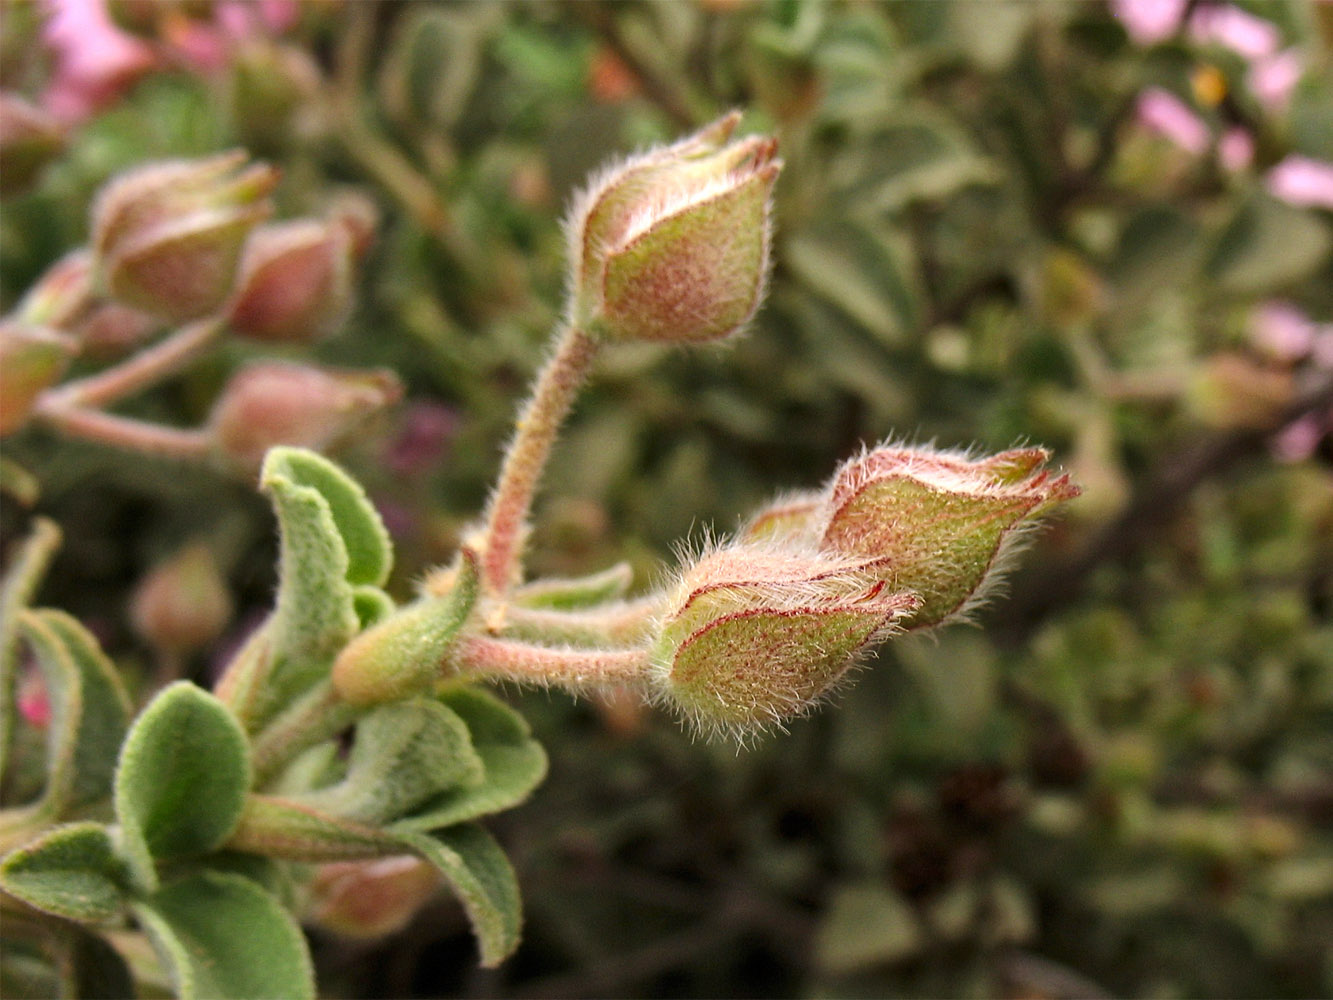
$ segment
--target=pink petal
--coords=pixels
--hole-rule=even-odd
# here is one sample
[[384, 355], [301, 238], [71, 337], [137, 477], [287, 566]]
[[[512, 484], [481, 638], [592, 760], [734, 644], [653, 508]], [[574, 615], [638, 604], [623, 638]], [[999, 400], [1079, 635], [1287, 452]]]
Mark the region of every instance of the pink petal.
[[1270, 170], [1267, 176], [1267, 186], [1273, 196], [1290, 204], [1300, 207], [1317, 207], [1333, 209], [1333, 164], [1297, 155], [1289, 155]]
[[1172, 36], [1178, 28], [1186, 6], [1186, 0], [1112, 0], [1111, 6], [1112, 14], [1121, 21], [1132, 41], [1141, 46], [1153, 45]]
[[1252, 343], [1281, 360], [1296, 361], [1308, 355], [1313, 347], [1316, 325], [1312, 320], [1292, 303], [1277, 300], [1264, 303], [1257, 308], [1251, 318], [1250, 330]]
[[1236, 172], [1244, 169], [1251, 164], [1254, 154], [1254, 142], [1252, 136], [1242, 127], [1232, 127], [1225, 132], [1218, 143], [1218, 157], [1224, 169], [1230, 172]]
[[1304, 65], [1300, 52], [1293, 48], [1263, 58], [1253, 63], [1248, 74], [1248, 85], [1259, 101], [1270, 111], [1282, 111], [1288, 103], [1291, 94], [1303, 75]]
[[1248, 59], [1258, 59], [1275, 53], [1280, 43], [1280, 34], [1276, 25], [1236, 7], [1227, 5], [1200, 5], [1191, 17], [1189, 27], [1191, 37], [1199, 44], [1216, 44], [1229, 48]]
[[1139, 121], [1148, 129], [1168, 139], [1185, 150], [1197, 155], [1203, 153], [1208, 147], [1210, 139], [1209, 131], [1203, 120], [1181, 100], [1166, 90], [1159, 88], [1149, 88], [1140, 95], [1137, 108]]

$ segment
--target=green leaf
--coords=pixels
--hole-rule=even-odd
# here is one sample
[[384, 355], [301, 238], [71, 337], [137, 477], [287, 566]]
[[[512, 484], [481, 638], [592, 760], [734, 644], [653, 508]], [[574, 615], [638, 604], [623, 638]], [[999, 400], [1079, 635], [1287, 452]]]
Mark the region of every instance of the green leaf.
[[36, 518], [32, 531], [15, 553], [0, 590], [0, 774], [7, 774], [17, 717], [16, 697], [19, 644], [18, 617], [28, 606], [60, 543], [60, 530], [54, 522], [44, 518]]
[[439, 701], [416, 699], [381, 706], [357, 724], [346, 779], [334, 786], [296, 799], [340, 818], [376, 825], [397, 820], [446, 789], [477, 786], [483, 779], [485, 765], [472, 746], [467, 725], [458, 715]]
[[315, 988], [312, 965], [303, 935], [290, 914], [260, 886], [241, 875], [205, 872], [166, 886], [153, 897], [135, 906], [135, 913], [161, 959], [181, 1000], [242, 1000], [315, 998]]
[[130, 702], [114, 666], [97, 645], [95, 638], [77, 621], [63, 612], [52, 610], [24, 611], [19, 618], [21, 632], [32, 648], [48, 690], [52, 710], [47, 749], [47, 787], [40, 807], [46, 815], [59, 816], [104, 797], [110, 792], [117, 754], [130, 721]]
[[565, 610], [579, 609], [619, 599], [629, 590], [634, 574], [628, 563], [621, 562], [601, 572], [577, 578], [550, 578], [538, 580], [518, 588], [513, 595], [514, 604], [524, 607], [538, 609]]
[[923, 943], [921, 930], [911, 909], [903, 899], [888, 889], [878, 885], [844, 887], [834, 894], [823, 922], [815, 935], [814, 949], [818, 964], [834, 974], [851, 973], [873, 965], [895, 961], [914, 953]]
[[334, 464], [312, 451], [278, 446], [266, 455], [262, 482], [267, 486], [279, 480], [316, 490], [324, 500], [347, 553], [346, 579], [350, 584], [381, 586], [386, 581], [392, 566], [392, 550], [390, 538], [380, 518], [359, 484]]
[[529, 726], [521, 715], [487, 692], [473, 687], [460, 687], [443, 694], [440, 699], [464, 720], [470, 732], [472, 744], [484, 767], [484, 777], [480, 784], [447, 791], [419, 808], [415, 814], [394, 824], [392, 830], [408, 832], [436, 830], [510, 808], [524, 801], [546, 775], [547, 757], [541, 745], [531, 738]]
[[120, 915], [124, 902], [121, 886], [125, 873], [124, 863], [117, 855], [109, 832], [102, 824], [83, 822], [56, 827], [32, 842], [9, 853], [0, 864], [0, 889], [40, 910], [71, 920], [89, 923], [110, 921]]
[[361, 629], [366, 629], [386, 618], [395, 611], [395, 605], [391, 597], [378, 587], [367, 585], [354, 587], [353, 594], [354, 609]]
[[374, 828], [329, 815], [307, 804], [272, 796], [255, 795], [250, 798], [239, 824], [228, 843], [230, 849], [261, 854], [285, 860], [315, 863], [369, 858], [399, 853], [395, 838]]
[[1206, 273], [1225, 289], [1238, 294], [1255, 295], [1277, 291], [1308, 276], [1326, 262], [1333, 240], [1328, 227], [1315, 214], [1286, 205], [1270, 198], [1257, 198], [1241, 206], [1217, 239], [1207, 260]]
[[225, 842], [240, 820], [251, 777], [248, 742], [239, 724], [223, 704], [212, 695], [186, 682], [178, 682], [164, 689], [142, 712], [125, 740], [116, 777], [114, 803], [121, 826], [123, 846], [140, 880], [152, 886], [151, 859], [205, 853]]
[[519, 942], [522, 919], [520, 894], [513, 869], [503, 851], [490, 834], [475, 824], [466, 824], [433, 834], [405, 833], [400, 835], [401, 842], [437, 867], [449, 882], [466, 911], [479, 944], [482, 966], [495, 967], [515, 950]]

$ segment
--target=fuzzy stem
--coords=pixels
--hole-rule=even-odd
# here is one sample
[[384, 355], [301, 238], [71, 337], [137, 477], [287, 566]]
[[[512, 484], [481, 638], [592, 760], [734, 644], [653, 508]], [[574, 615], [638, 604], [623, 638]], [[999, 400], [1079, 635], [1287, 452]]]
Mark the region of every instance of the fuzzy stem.
[[38, 410], [46, 413], [78, 407], [104, 407], [177, 372], [226, 330], [226, 322], [218, 316], [209, 316], [186, 325], [159, 342], [119, 364], [92, 376], [67, 383], [43, 394], [38, 403]]
[[81, 438], [140, 452], [186, 460], [200, 460], [208, 458], [212, 449], [212, 436], [202, 429], [183, 429], [170, 427], [106, 413], [100, 410], [61, 406], [40, 408], [38, 415], [42, 420], [68, 436]]
[[576, 326], [566, 327], [556, 350], [538, 377], [533, 394], [519, 417], [486, 517], [483, 558], [481, 564], [483, 585], [493, 593], [503, 592], [515, 584], [519, 575], [522, 543], [527, 519], [536, 487], [559, 429], [596, 355], [597, 340]]
[[575, 692], [605, 685], [637, 685], [644, 681], [649, 662], [647, 651], [642, 649], [596, 650], [554, 649], [503, 639], [469, 636], [458, 643], [449, 656], [460, 673], [490, 679], [558, 687]]
[[510, 605], [505, 610], [502, 629], [505, 635], [547, 642], [566, 642], [597, 647], [624, 645], [641, 639], [662, 607], [661, 595], [650, 595], [633, 601], [617, 602], [609, 606], [576, 610], [536, 609]]
[[300, 753], [334, 736], [354, 723], [365, 710], [349, 704], [338, 695], [331, 682], [325, 681], [310, 691], [259, 733], [252, 741], [252, 761], [256, 787], [260, 787]]

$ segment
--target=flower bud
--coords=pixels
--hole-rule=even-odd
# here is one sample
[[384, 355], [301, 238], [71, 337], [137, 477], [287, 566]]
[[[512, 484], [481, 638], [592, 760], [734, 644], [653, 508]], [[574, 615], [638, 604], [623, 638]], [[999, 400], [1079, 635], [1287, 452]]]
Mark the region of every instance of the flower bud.
[[641, 154], [605, 172], [576, 202], [569, 219], [576, 323], [609, 339], [680, 343], [714, 341], [739, 329], [752, 317], [762, 299], [769, 264], [771, 192], [782, 162], [775, 159], [776, 141], [758, 137], [727, 143], [740, 118], [735, 112], [678, 143]]
[[71, 338], [45, 327], [12, 321], [0, 322], [0, 435], [8, 434], [24, 424], [39, 394], [58, 380], [78, 348]]
[[247, 472], [258, 469], [268, 448], [282, 443], [322, 451], [336, 445], [374, 413], [398, 401], [402, 388], [395, 375], [386, 371], [343, 371], [283, 363], [254, 363], [232, 376], [214, 407], [209, 423], [217, 449], [229, 463]]
[[2, 92], [0, 96], [0, 195], [7, 196], [23, 192], [33, 184], [44, 167], [61, 153], [64, 147], [64, 132], [59, 122], [11, 92]]
[[69, 253], [46, 270], [37, 282], [28, 289], [15, 310], [15, 317], [25, 323], [61, 329], [67, 327], [82, 315], [92, 301], [94, 277], [94, 263], [91, 255], [85, 248]]
[[854, 666], [862, 650], [899, 630], [899, 621], [920, 606], [913, 594], [891, 592], [866, 561], [797, 553], [750, 545], [733, 545], [707, 554], [685, 573], [676, 588], [671, 611], [660, 625], [649, 654], [661, 691], [701, 728], [743, 733], [787, 720], [807, 712]]
[[86, 357], [104, 361], [119, 358], [146, 342], [162, 325], [160, 320], [146, 313], [114, 301], [107, 301], [97, 305], [71, 329]]
[[339, 220], [323, 221], [304, 219], [263, 226], [255, 231], [245, 249], [233, 298], [226, 312], [233, 329], [241, 335], [268, 341], [310, 341], [331, 333], [344, 321], [352, 300], [354, 243], [350, 229]]
[[232, 289], [241, 250], [251, 229], [272, 211], [267, 197], [277, 183], [277, 171], [263, 164], [241, 169], [246, 155], [239, 151], [203, 160], [162, 162], [145, 166], [112, 180], [99, 195], [93, 213], [93, 245], [108, 292], [122, 302], [177, 322], [201, 316], [219, 307]]
[[395, 933], [403, 929], [420, 909], [440, 889], [441, 879], [438, 869], [418, 857], [399, 856], [371, 860], [327, 863], [319, 866], [309, 887], [310, 903], [306, 918], [321, 928], [353, 938], [375, 938]]
[[1080, 492], [1066, 474], [1055, 478], [1040, 469], [1050, 455], [1042, 448], [1016, 449], [976, 461], [955, 453], [882, 446], [846, 463], [836, 474], [826, 496], [826, 519], [819, 542], [824, 552], [877, 559], [889, 588], [918, 594], [923, 604], [908, 624], [911, 629], [927, 627], [964, 615], [984, 598], [987, 585], [997, 579], [995, 571], [1030, 520]]
[[233, 609], [231, 598], [213, 555], [204, 543], [193, 543], [152, 568], [135, 589], [131, 606], [131, 617], [135, 630], [156, 649], [167, 655], [184, 655], [206, 646], [217, 638], [230, 620]]

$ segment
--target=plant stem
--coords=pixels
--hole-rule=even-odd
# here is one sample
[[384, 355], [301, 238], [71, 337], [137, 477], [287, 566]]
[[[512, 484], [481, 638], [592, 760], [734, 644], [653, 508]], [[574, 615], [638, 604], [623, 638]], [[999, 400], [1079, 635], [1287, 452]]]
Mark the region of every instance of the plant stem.
[[331, 682], [323, 681], [275, 719], [256, 736], [252, 743], [252, 761], [256, 787], [262, 788], [264, 783], [301, 752], [336, 735], [354, 722], [366, 710], [351, 705], [339, 697]]
[[553, 649], [504, 639], [470, 636], [458, 642], [450, 657], [462, 674], [497, 680], [506, 680], [578, 691], [606, 685], [640, 685], [650, 662], [645, 649], [598, 650]]
[[538, 377], [533, 394], [521, 413], [486, 515], [481, 566], [483, 586], [492, 593], [504, 592], [518, 582], [522, 544], [533, 496], [553, 443], [596, 354], [597, 341], [579, 327], [569, 326], [565, 330], [554, 353]]
[[589, 646], [613, 646], [633, 643], [641, 639], [662, 606], [661, 595], [651, 595], [631, 601], [617, 602], [608, 606], [579, 610], [534, 609], [513, 605], [504, 608], [503, 631], [506, 637], [522, 638], [548, 642], [564, 642]]
[[203, 460], [211, 454], [212, 438], [205, 430], [175, 428], [106, 413], [99, 410], [59, 406], [42, 406], [36, 413], [42, 420], [67, 435], [95, 441], [135, 451], [186, 460]]
[[174, 374], [226, 331], [226, 321], [218, 316], [209, 316], [186, 325], [159, 342], [119, 364], [95, 375], [70, 382], [42, 394], [37, 405], [37, 410], [47, 412], [77, 407], [103, 407]]

